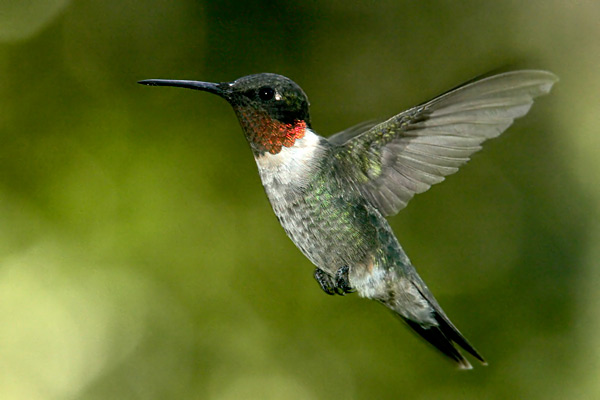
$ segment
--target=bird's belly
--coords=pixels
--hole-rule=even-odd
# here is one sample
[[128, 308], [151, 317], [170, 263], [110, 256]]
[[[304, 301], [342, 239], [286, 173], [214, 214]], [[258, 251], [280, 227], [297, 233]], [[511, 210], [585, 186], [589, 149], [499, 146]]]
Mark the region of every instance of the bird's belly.
[[351, 266], [368, 263], [368, 261], [380, 246], [378, 227], [376, 223], [379, 217], [375, 214], [375, 210], [369, 209], [368, 205], [358, 202], [353, 203], [341, 198], [318, 190], [300, 195], [291, 191], [280, 193], [270, 193], [266, 190], [276, 215], [287, 234], [306, 257], [318, 267], [331, 274], [344, 265]]

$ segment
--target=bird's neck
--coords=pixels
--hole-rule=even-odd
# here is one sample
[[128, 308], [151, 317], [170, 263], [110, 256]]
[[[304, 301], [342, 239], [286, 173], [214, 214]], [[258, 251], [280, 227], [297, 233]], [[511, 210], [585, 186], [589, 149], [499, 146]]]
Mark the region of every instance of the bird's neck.
[[282, 147], [280, 151], [275, 154], [267, 152], [261, 153], [255, 153], [255, 157], [261, 178], [266, 188], [273, 185], [289, 185], [301, 187], [313, 178], [318, 171], [322, 168], [320, 160], [324, 159], [327, 155], [328, 148], [326, 140], [313, 132], [310, 128], [306, 128], [303, 137], [296, 139], [294, 145], [290, 147]]
[[246, 108], [241, 108], [235, 111], [247, 139], [255, 153], [265, 153], [276, 154], [280, 153], [283, 148], [288, 148], [294, 146], [297, 140], [302, 139], [305, 135], [308, 128], [307, 123], [301, 120], [295, 120], [289, 123], [284, 123], [273, 118], [266, 113]]

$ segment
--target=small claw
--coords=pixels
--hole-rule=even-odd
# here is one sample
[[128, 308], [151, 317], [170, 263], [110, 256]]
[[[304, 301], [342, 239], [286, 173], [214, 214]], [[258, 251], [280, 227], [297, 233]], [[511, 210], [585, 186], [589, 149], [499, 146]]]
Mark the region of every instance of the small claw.
[[333, 295], [336, 293], [337, 289], [334, 284], [331, 276], [319, 268], [316, 268], [314, 272], [314, 277], [324, 292], [329, 295]]
[[341, 267], [336, 271], [335, 278], [335, 290], [337, 294], [341, 295], [345, 295], [347, 293], [351, 293], [355, 291], [351, 286], [349, 280], [349, 267], [345, 265]]

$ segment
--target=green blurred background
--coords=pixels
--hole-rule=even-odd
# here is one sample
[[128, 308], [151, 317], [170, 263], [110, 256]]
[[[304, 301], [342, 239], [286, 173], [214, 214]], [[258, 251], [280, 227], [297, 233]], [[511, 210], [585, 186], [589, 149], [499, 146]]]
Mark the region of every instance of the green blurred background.
[[[324, 1], [287, 2], [128, 0], [0, 0], [0, 398], [5, 399], [543, 399], [600, 399], [600, 244], [599, 204], [600, 1], [417, 2], [413, 1]], [[560, 76], [560, 82], [502, 137], [488, 143], [461, 172], [417, 198], [391, 222], [405, 249], [453, 321], [491, 363], [460, 373], [377, 304], [351, 296], [326, 297], [312, 277], [313, 267], [284, 235], [264, 195], [253, 159], [232, 111], [225, 102], [206, 93], [136, 85], [137, 79], [166, 78], [226, 81], [251, 73], [274, 72], [292, 77], [310, 95], [314, 128], [325, 136], [367, 119], [388, 117], [471, 78], [499, 67], [548, 69]]]

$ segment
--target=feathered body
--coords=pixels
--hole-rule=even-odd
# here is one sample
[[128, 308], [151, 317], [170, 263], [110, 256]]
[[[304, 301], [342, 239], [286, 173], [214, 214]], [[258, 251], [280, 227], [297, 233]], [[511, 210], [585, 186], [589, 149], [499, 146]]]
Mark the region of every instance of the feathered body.
[[[400, 245], [387, 221], [379, 211], [363, 197], [338, 164], [334, 146], [325, 139], [308, 130], [305, 136], [297, 141], [294, 147], [286, 148], [276, 155], [266, 154], [255, 156], [265, 190], [279, 221], [290, 238], [310, 261], [332, 278], [342, 266], [349, 266], [349, 286], [357, 291], [360, 296], [376, 300], [398, 313], [406, 321], [415, 321], [414, 330], [436, 336], [427, 340], [440, 342], [435, 345], [466, 369], [470, 364], [448, 343], [447, 335], [479, 359], [484, 361], [452, 325], [413, 266]], [[440, 322], [448, 332], [444, 334], [439, 328]]]
[[484, 364], [483, 359], [449, 320], [409, 260], [385, 218], [400, 211], [416, 193], [421, 193], [456, 171], [485, 140], [498, 136], [517, 118], [526, 114], [537, 96], [548, 93], [557, 77], [546, 71], [516, 71], [494, 76], [462, 86], [421, 105], [399, 114], [380, 124], [349, 129], [326, 139], [311, 130], [307, 98], [301, 88], [288, 78], [273, 74], [250, 75], [229, 83], [212, 84], [204, 82], [155, 80], [141, 81], [145, 84], [186, 87], [215, 93], [226, 99], [233, 107], [254, 155], [266, 193], [276, 215], [287, 234], [307, 258], [316, 266], [315, 277], [327, 294], [343, 294], [355, 291], [361, 296], [378, 301], [392, 310], [420, 335], [463, 368], [472, 367], [454, 345], [458, 345]]

